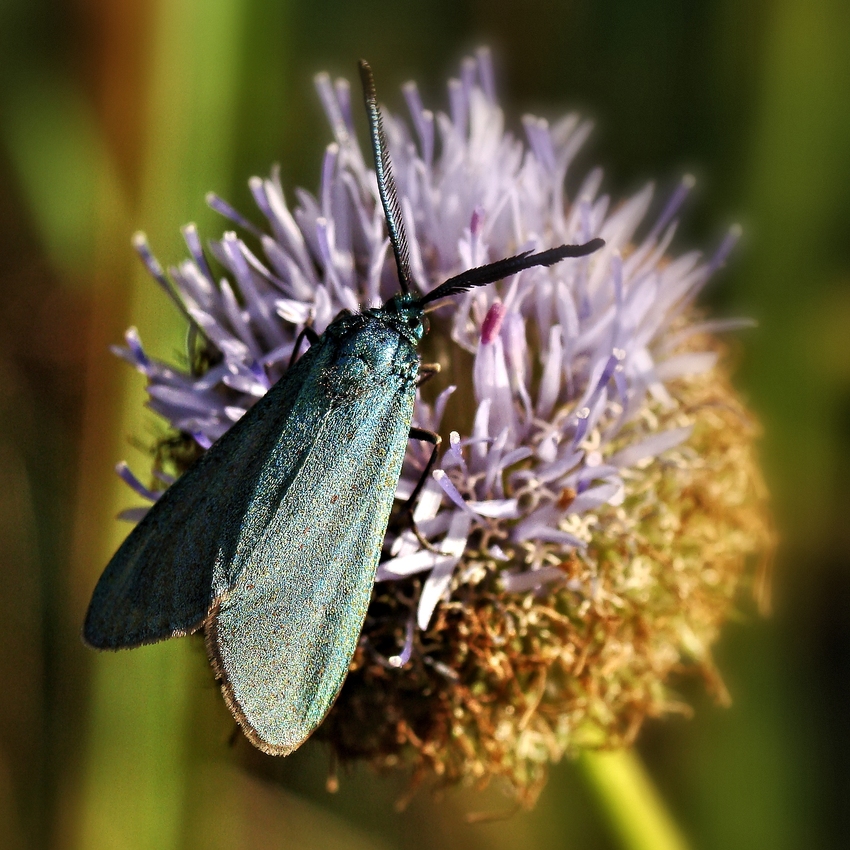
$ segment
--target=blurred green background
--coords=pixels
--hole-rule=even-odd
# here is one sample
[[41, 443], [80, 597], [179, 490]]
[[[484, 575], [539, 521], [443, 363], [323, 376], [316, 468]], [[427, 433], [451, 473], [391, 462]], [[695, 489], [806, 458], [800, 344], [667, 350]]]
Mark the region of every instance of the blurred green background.
[[567, 2], [325, 0], [3, 0], [0, 9], [0, 656], [0, 848], [462, 848], [610, 848], [621, 846], [585, 774], [573, 764], [558, 765], [535, 810], [495, 823], [468, 824], [465, 812], [510, 808], [497, 792], [417, 796], [404, 814], [394, 810], [400, 778], [354, 771], [335, 796], [325, 792], [326, 755], [315, 745], [279, 761], [226, 742], [232, 728], [197, 641], [176, 641], [126, 654], [97, 656], [83, 647], [78, 633], [91, 588], [127, 527], [111, 518], [132, 499], [111, 471], [121, 457], [144, 470], [143, 444], [156, 432], [153, 418], [142, 412], [143, 382], [106, 352], [132, 322], [157, 355], [176, 358], [183, 338], [174, 310], [139, 270], [128, 237], [143, 227], [163, 261], [182, 258], [178, 225], [193, 219], [209, 237], [224, 228], [202, 205], [205, 191], [214, 190], [250, 212], [246, 179], [280, 161], [284, 186], [315, 189], [327, 131], [311, 79], [322, 68], [353, 79], [356, 58], [371, 59], [384, 103], [401, 112], [400, 83], [415, 77], [429, 106], [444, 106], [444, 82], [464, 53], [485, 42], [495, 50], [500, 91], [515, 127], [523, 110], [553, 117], [574, 106], [596, 119], [598, 127], [577, 168], [604, 165], [608, 190], [618, 197], [652, 178], [666, 191], [687, 171], [700, 179], [676, 246], [711, 247], [731, 220], [744, 223], [746, 240], [706, 296], [719, 314], [754, 316], [760, 327], [740, 334], [738, 384], [765, 424], [762, 452], [781, 540], [774, 583], [774, 614], [761, 620], [750, 604], [725, 631], [716, 659], [735, 701], [729, 710], [715, 706], [699, 683], [681, 682], [696, 716], [649, 723], [638, 742], [641, 756], [680, 828], [693, 848], [844, 847], [850, 826], [850, 355], [850, 5], [840, 0], [763, 0]]

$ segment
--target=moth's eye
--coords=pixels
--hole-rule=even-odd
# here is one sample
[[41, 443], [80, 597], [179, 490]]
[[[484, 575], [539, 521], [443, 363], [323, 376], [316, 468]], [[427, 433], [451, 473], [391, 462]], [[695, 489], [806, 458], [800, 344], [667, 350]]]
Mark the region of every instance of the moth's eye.
[[413, 329], [417, 328], [420, 324], [420, 320], [417, 316], [412, 316], [408, 318], [408, 326]]

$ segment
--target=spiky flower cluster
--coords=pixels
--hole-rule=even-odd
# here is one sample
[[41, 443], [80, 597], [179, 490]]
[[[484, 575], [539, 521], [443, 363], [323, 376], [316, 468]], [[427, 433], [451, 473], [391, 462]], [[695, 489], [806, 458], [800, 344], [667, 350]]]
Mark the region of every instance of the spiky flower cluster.
[[[708, 261], [695, 252], [672, 258], [668, 252], [690, 181], [684, 180], [655, 221], [646, 221], [653, 194], [651, 186], [617, 205], [601, 192], [602, 173], [594, 169], [570, 198], [565, 191], [567, 170], [591, 128], [573, 114], [554, 124], [526, 115], [523, 140], [505, 130], [485, 50], [449, 82], [449, 112], [435, 114], [423, 107], [414, 83], [404, 88], [413, 128], [388, 115], [385, 124], [409, 240], [413, 277], [423, 293], [462, 270], [517, 253], [602, 237], [607, 245], [590, 257], [524, 271], [497, 285], [473, 290], [433, 314], [429, 350], [456, 382], [416, 404], [414, 424], [439, 431], [447, 419], [457, 425], [414, 510], [415, 528], [391, 522], [366, 625], [343, 692], [319, 732], [343, 761], [360, 757], [380, 766], [405, 765], [421, 778], [432, 772], [447, 782], [505, 776], [529, 799], [550, 762], [579, 747], [615, 745], [632, 739], [643, 718], [675, 706], [664, 680], [687, 665], [713, 675], [709, 649], [739, 587], [750, 555], [766, 550], [769, 540], [762, 489], [751, 446], [756, 429], [729, 386], [714, 333], [741, 323], [697, 321], [693, 300], [735, 243], [733, 230]], [[299, 190], [290, 208], [276, 173], [249, 183], [268, 230], [258, 228], [216, 196], [209, 203], [240, 227], [209, 246], [227, 276], [215, 276], [193, 225], [183, 229], [191, 257], [165, 274], [140, 236], [135, 243], [150, 270], [200, 333], [188, 373], [148, 358], [132, 328], [120, 353], [148, 377], [150, 404], [174, 429], [158, 448], [157, 472], [178, 473], [230, 427], [284, 373], [305, 322], [321, 333], [340, 310], [379, 305], [398, 289], [375, 178], [356, 141], [348, 82], [319, 75], [316, 84], [335, 139], [326, 149], [317, 196]], [[426, 463], [427, 449], [411, 441], [397, 495], [410, 495]], [[157, 498], [123, 467], [120, 473], [144, 495]]]

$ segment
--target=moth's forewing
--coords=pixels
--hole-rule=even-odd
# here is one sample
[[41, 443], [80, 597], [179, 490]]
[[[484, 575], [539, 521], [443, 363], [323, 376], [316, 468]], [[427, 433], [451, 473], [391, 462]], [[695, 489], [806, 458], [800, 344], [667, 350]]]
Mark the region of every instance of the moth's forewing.
[[[244, 555], [239, 577], [205, 627], [209, 654], [229, 706], [252, 742], [266, 753], [289, 754], [319, 725], [341, 688], [361, 632], [407, 442], [413, 408], [418, 361], [413, 345], [375, 323], [356, 330], [354, 343], [373, 360], [366, 371], [359, 356], [351, 356], [351, 339], [332, 350], [329, 343], [304, 381], [274, 453], [266, 459], [267, 474], [253, 496], [262, 515], [273, 505], [274, 515], [265, 519], [265, 532], [253, 537], [255, 547]], [[309, 433], [310, 450], [290, 484], [282, 489], [275, 484], [277, 459], [295, 451]]]
[[[83, 629], [84, 641], [99, 649], [128, 648], [195, 631], [201, 626], [215, 600], [233, 585], [241, 563], [235, 555], [242, 535], [242, 521], [254, 497], [258, 480], [267, 469], [267, 458], [274, 453], [305, 375], [309, 373], [319, 347], [314, 347], [180, 478], [174, 483], [136, 526], [109, 562], [93, 593]], [[279, 458], [279, 475], [284, 481], [295, 472], [296, 459]]]

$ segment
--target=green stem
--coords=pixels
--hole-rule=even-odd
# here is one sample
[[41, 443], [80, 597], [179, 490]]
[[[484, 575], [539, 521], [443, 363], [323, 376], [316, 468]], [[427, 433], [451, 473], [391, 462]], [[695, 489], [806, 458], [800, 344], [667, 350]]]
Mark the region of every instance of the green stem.
[[611, 830], [622, 848], [629, 850], [686, 850], [687, 843], [679, 831], [636, 754], [629, 750], [601, 752], [584, 751], [576, 764], [594, 794]]

